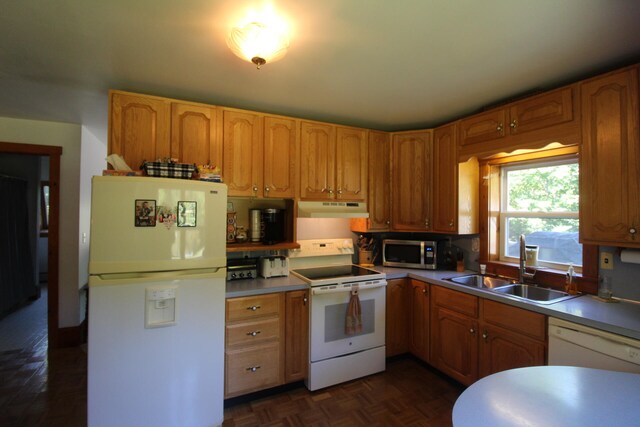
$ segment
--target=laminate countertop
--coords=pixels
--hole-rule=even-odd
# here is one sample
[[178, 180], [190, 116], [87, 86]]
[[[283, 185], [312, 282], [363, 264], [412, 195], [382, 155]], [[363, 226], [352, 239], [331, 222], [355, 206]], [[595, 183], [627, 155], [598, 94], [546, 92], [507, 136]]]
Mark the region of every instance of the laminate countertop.
[[[387, 280], [406, 278], [412, 278], [521, 308], [624, 336], [634, 339], [640, 340], [640, 303], [622, 301], [617, 303], [608, 303], [597, 300], [590, 295], [585, 295], [548, 305], [534, 303], [517, 299], [486, 289], [465, 286], [451, 282], [445, 279], [468, 274], [478, 274], [473, 271], [460, 272], [439, 270], [423, 270], [377, 266], [372, 268], [380, 272], [385, 273]], [[284, 277], [262, 278], [231, 281], [226, 282], [226, 294], [227, 298], [303, 289], [307, 289], [309, 285], [296, 276], [291, 275]]]
[[630, 426], [640, 424], [640, 405], [638, 405], [638, 390], [640, 390], [640, 375], [596, 369], [562, 366], [537, 366], [503, 371], [486, 377], [474, 383], [463, 392], [455, 403], [452, 416], [454, 427], [472, 427], [543, 426], [547, 427]]

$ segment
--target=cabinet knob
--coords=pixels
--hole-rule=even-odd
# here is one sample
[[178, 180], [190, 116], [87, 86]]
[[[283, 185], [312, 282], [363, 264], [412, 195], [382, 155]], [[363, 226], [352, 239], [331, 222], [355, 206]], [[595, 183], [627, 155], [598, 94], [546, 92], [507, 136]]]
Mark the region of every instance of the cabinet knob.
[[631, 227], [629, 230], [629, 232], [632, 236], [636, 234], [637, 233], [637, 229], [635, 227]]
[[247, 307], [246, 309], [252, 311], [256, 311], [256, 310], [261, 308], [261, 306], [249, 306], [251, 307]]
[[513, 130], [514, 129], [517, 127], [517, 120], [515, 119], [513, 119], [510, 124], [510, 126]]
[[333, 194], [335, 192], [330, 188], [328, 188], [328, 192], [329, 194]]
[[303, 299], [303, 305], [307, 305], [305, 304], [308, 302], [308, 298], [305, 296]]
[[469, 332], [472, 334], [475, 334], [475, 329], [474, 328], [470, 328]]
[[255, 372], [262, 367], [258, 366], [252, 366], [254, 367], [250, 367], [246, 368], [246, 370], [251, 372]]
[[452, 219], [449, 223], [449, 227], [454, 227], [454, 222]]
[[270, 187], [268, 186], [266, 186], [264, 190], [266, 191], [264, 192], [269, 192], [270, 191]]
[[254, 337], [256, 336], [262, 332], [258, 330], [256, 331], [249, 332], [245, 335]]
[[488, 337], [488, 334], [485, 330], [482, 335], [482, 338], [486, 341]]
[[257, 192], [258, 190], [258, 188], [255, 184], [252, 189], [254, 191], [252, 192]]
[[343, 190], [342, 192], [342, 189], [338, 189], [337, 192], [337, 194], [342, 194]]
[[427, 289], [426, 288], [422, 290], [422, 292], [426, 297], [427, 293]]
[[390, 220], [386, 220], [385, 223], [386, 225], [390, 225]]
[[496, 130], [497, 132], [502, 133], [503, 129], [503, 124], [501, 123], [497, 125]]
[[426, 219], [425, 222], [425, 227], [428, 228], [430, 227], [430, 223], [429, 219]]

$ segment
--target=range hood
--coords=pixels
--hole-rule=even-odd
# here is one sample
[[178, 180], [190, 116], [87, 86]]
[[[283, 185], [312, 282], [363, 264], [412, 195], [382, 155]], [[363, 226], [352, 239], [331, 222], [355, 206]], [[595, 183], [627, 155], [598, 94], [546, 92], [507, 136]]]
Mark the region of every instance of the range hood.
[[367, 204], [363, 202], [322, 201], [298, 201], [298, 218], [368, 218]]

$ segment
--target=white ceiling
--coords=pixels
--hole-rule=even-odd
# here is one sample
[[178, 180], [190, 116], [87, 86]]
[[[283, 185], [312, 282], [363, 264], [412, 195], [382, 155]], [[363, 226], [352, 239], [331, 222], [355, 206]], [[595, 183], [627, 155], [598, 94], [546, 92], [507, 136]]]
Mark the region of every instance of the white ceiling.
[[549, 88], [640, 59], [640, 0], [273, 0], [273, 6], [291, 21], [293, 32], [289, 53], [282, 59], [259, 70], [235, 57], [225, 45], [225, 34], [246, 7], [264, 2], [232, 0], [0, 0], [0, 115], [106, 126], [106, 92], [112, 88], [385, 130], [413, 129], [433, 126], [478, 110], [483, 106], [532, 90]]

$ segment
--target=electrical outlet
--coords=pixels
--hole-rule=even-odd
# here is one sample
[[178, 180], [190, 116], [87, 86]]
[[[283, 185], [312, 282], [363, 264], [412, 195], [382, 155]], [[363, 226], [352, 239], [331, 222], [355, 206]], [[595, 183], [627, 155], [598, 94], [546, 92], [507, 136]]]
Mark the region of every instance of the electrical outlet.
[[605, 252], [601, 252], [600, 255], [600, 269], [611, 270], [613, 269], [613, 254], [611, 253]]

